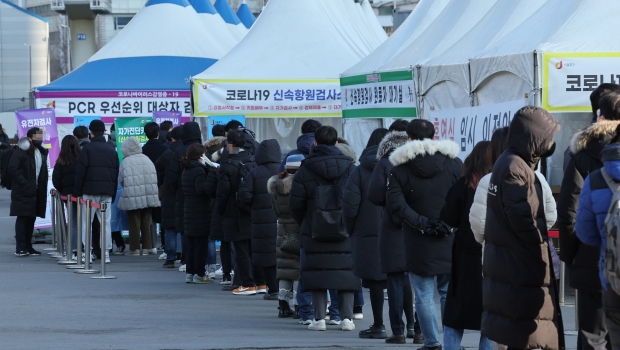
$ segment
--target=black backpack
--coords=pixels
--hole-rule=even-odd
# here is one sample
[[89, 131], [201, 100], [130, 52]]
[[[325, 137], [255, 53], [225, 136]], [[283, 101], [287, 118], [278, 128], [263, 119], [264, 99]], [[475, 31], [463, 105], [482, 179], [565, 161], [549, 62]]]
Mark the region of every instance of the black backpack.
[[322, 182], [313, 172], [313, 175], [319, 184], [315, 190], [315, 207], [311, 223], [312, 237], [315, 240], [321, 242], [341, 242], [346, 240], [349, 236], [346, 230], [342, 208], [343, 185], [340, 184], [342, 177], [336, 180], [323, 184], [324, 180]]
[[[245, 163], [241, 162], [242, 161], [235, 160], [228, 158], [225, 162], [234, 166], [239, 169], [238, 175], [239, 181], [239, 185], [243, 184], [244, 179], [248, 174], [251, 169], [248, 169]], [[253, 156], [247, 161], [251, 162], [254, 162], [254, 157]], [[236, 193], [238, 198], [238, 190]]]
[[0, 155], [0, 185], [6, 189], [11, 190], [11, 184], [12, 180], [8, 170], [10, 160], [14, 152], [15, 148], [11, 147], [9, 150], [3, 151]]

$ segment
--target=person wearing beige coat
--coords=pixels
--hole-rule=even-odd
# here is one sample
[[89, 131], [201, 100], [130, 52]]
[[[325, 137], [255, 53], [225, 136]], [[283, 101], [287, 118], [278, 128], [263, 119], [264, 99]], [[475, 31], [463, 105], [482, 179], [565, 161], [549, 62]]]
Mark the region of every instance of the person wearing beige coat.
[[151, 161], [146, 155], [142, 154], [142, 149], [137, 138], [131, 137], [124, 141], [121, 148], [124, 158], [120, 166], [119, 173], [119, 180], [123, 188], [118, 205], [119, 209], [127, 211], [128, 227], [129, 231], [130, 251], [125, 255], [134, 256], [140, 256], [140, 233], [142, 233], [142, 255], [157, 254], [157, 250], [153, 248], [150, 224], [152, 208], [161, 206], [158, 196], [157, 175], [155, 167]]

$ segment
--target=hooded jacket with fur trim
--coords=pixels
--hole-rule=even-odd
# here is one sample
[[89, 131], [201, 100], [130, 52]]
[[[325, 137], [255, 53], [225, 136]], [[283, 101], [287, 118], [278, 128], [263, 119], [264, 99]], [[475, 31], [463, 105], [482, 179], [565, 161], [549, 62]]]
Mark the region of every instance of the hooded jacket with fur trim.
[[446, 140], [441, 141], [426, 139], [409, 141], [394, 151], [389, 158], [394, 167], [392, 168], [386, 195], [388, 208], [392, 216], [402, 223], [404, 238], [406, 265], [407, 270], [419, 276], [430, 276], [450, 273], [451, 267], [451, 249], [454, 236], [441, 237], [424, 235], [428, 220], [438, 220], [446, 198], [448, 191], [460, 176], [462, 169], [462, 162], [457, 157], [460, 148], [456, 143]]
[[283, 280], [296, 281], [299, 276], [299, 256], [283, 252], [281, 249], [286, 233], [300, 234], [300, 226], [293, 218], [288, 206], [289, 194], [292, 186], [294, 175], [284, 172], [279, 175], [272, 176], [267, 183], [267, 189], [272, 198], [272, 207], [277, 219], [277, 233], [276, 246], [277, 268], [277, 280]]
[[215, 136], [204, 143], [206, 150], [205, 154], [211, 161], [218, 162], [221, 157], [224, 150], [224, 147], [226, 143], [226, 137], [220, 136]]
[[389, 157], [394, 150], [407, 142], [408, 138], [406, 132], [394, 131], [385, 135], [378, 148], [376, 158], [377, 156], [378, 162], [373, 171], [368, 184], [368, 200], [375, 205], [383, 207], [380, 222], [378, 243], [379, 245], [379, 266], [382, 273], [406, 272], [404, 242], [403, 234], [400, 220], [392, 217], [386, 205], [386, 195], [388, 180], [392, 167]]
[[48, 150], [42, 146], [38, 146], [37, 148], [41, 154], [41, 166], [38, 178], [36, 176], [35, 148], [31, 144], [27, 137], [25, 136], [18, 141], [18, 148], [14, 150], [10, 159], [7, 170], [11, 177], [11, 195], [10, 216], [40, 217], [44, 219], [46, 210], [47, 198], [48, 169], [47, 164]]
[[571, 152], [573, 156], [566, 167], [562, 183], [560, 197], [558, 203], [558, 221], [560, 233], [560, 258], [567, 264], [570, 284], [574, 288], [595, 291], [601, 290], [601, 284], [598, 272], [599, 247], [586, 245], [579, 241], [575, 233], [575, 224], [580, 194], [586, 177], [591, 173], [601, 168], [603, 164], [600, 159], [600, 153], [610, 142], [620, 121], [601, 121], [591, 125], [587, 128], [574, 134], [571, 140]]

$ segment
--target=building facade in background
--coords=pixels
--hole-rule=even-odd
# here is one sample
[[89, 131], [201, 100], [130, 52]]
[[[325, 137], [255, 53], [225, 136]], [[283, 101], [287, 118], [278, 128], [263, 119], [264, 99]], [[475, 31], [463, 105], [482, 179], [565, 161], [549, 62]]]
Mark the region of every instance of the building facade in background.
[[49, 33], [51, 22], [43, 17], [19, 7], [6, 0], [0, 0], [0, 112], [12, 111], [29, 107], [29, 91], [35, 86], [48, 84], [50, 80]]

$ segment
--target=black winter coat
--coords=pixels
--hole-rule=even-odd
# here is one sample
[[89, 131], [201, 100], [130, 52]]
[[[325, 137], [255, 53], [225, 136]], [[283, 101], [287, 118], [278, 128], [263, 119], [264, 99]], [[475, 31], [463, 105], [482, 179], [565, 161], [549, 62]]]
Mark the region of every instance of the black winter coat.
[[[142, 153], [148, 157], [155, 166], [157, 160], [168, 150], [168, 146], [158, 139], [152, 139], [142, 146]], [[162, 223], [162, 207], [153, 207], [151, 213], [153, 222], [158, 223]]]
[[289, 207], [294, 218], [301, 227], [302, 236], [300, 242], [305, 254], [301, 277], [302, 291], [306, 292], [310, 291], [330, 289], [337, 290], [356, 291], [360, 290], [360, 281], [353, 273], [353, 262], [351, 244], [351, 238], [341, 242], [319, 242], [312, 239], [311, 221], [315, 207], [315, 191], [318, 186], [331, 182], [337, 181], [339, 185], [344, 187], [351, 173], [355, 167], [350, 157], [344, 156], [338, 148], [331, 146], [319, 145], [314, 147], [310, 156], [306, 158], [294, 178], [289, 200]]
[[177, 141], [170, 144], [170, 148], [157, 160], [155, 164], [158, 180], [158, 187], [162, 187], [162, 196], [161, 200], [162, 218], [161, 224], [164, 229], [175, 229], [175, 213], [176, 197], [171, 187], [170, 183], [165, 181], [166, 177], [166, 172], [170, 165], [176, 150], [182, 146], [182, 141]]
[[489, 185], [485, 231], [483, 298], [482, 334], [494, 341], [512, 348], [529, 349], [564, 349], [564, 335], [555, 279], [549, 248], [542, 187], [534, 171], [541, 155], [548, 150], [554, 135], [559, 131], [560, 125], [552, 115], [540, 108], [526, 107], [516, 113], [511, 123], [507, 149], [498, 159], [494, 166]]
[[379, 159], [377, 164], [374, 169], [368, 184], [368, 200], [374, 204], [383, 207], [380, 223], [378, 243], [379, 247], [380, 271], [384, 273], [407, 272], [405, 258], [404, 237], [400, 220], [392, 216], [386, 205], [386, 195], [389, 176], [392, 168], [389, 158], [394, 149], [401, 146], [407, 142], [408, 138], [407, 133], [395, 131], [387, 134], [380, 143], [377, 155]]
[[75, 187], [75, 196], [80, 197], [84, 195], [102, 195], [112, 197], [112, 202], [114, 202], [117, 191], [120, 164], [116, 150], [108, 144], [103, 136], [94, 136], [89, 143], [85, 143], [82, 147], [75, 170], [76, 174]]
[[0, 150], [6, 150], [10, 149], [10, 140], [7, 134], [5, 133], [0, 130]]
[[231, 155], [230, 154], [224, 155], [219, 169], [216, 173], [216, 196], [214, 210], [221, 219], [222, 227], [222, 241], [229, 242], [248, 240], [252, 239], [251, 228], [251, 217], [250, 208], [238, 201], [239, 197], [238, 191], [242, 182], [240, 170], [243, 166], [248, 173], [257, 166], [254, 157], [248, 151], [243, 151], [239, 153]]
[[166, 172], [166, 182], [175, 197], [175, 228], [177, 231], [182, 233], [184, 228], [184, 194], [182, 188], [182, 173], [183, 169], [180, 164], [179, 159], [186, 156], [187, 150], [192, 143], [202, 143], [201, 138], [200, 126], [195, 122], [188, 122], [182, 126], [183, 135], [182, 139], [183, 145], [175, 150], [168, 168]]
[[11, 177], [11, 195], [10, 216], [40, 217], [45, 218], [47, 200], [48, 168], [47, 164], [48, 150], [41, 146], [37, 147], [41, 155], [41, 159], [42, 163], [38, 179], [36, 177], [35, 151], [28, 138], [22, 137], [19, 141], [19, 147], [13, 151], [7, 170]]
[[379, 230], [382, 207], [374, 205], [367, 198], [369, 180], [378, 161], [376, 157], [379, 146], [377, 145], [365, 149], [360, 157], [360, 165], [353, 170], [343, 191], [343, 199], [342, 210], [348, 232], [351, 238], [353, 257], [353, 271], [356, 276], [364, 280], [382, 281], [387, 279], [387, 275], [381, 272], [379, 261]]
[[272, 266], [276, 266], [276, 253], [277, 219], [272, 207], [272, 203], [271, 196], [268, 192], [267, 183], [270, 178], [278, 173], [279, 163], [281, 155], [281, 150], [279, 144], [275, 139], [262, 141], [257, 148], [255, 158], [257, 167], [251, 170], [245, 178], [239, 189], [239, 200], [247, 207], [251, 209], [252, 260], [254, 265], [266, 267]]
[[289, 199], [289, 194], [292, 186], [294, 175], [283, 173], [286, 176], [282, 178], [278, 175], [273, 176], [268, 182], [268, 188], [269, 192], [272, 196], [272, 203], [273, 209], [277, 217], [277, 222], [278, 226], [277, 231], [276, 249], [277, 261], [277, 272], [276, 279], [283, 280], [296, 281], [299, 276], [299, 255], [290, 254], [282, 251], [281, 249], [284, 239], [286, 233], [300, 234], [300, 227], [297, 222], [293, 219], [288, 205]]
[[184, 234], [187, 236], [200, 236], [205, 237], [209, 236], [209, 231], [211, 222], [211, 203], [206, 191], [206, 182], [207, 168], [200, 162], [192, 160], [184, 170], [182, 176], [182, 180], [184, 196], [184, 214], [183, 218], [184, 224]]
[[405, 253], [407, 270], [419, 276], [430, 276], [450, 273], [451, 267], [451, 252], [454, 235], [443, 237], [424, 235], [428, 220], [435, 220], [439, 219], [448, 191], [461, 175], [462, 162], [456, 157], [459, 151], [457, 143], [448, 140], [438, 141], [427, 139], [422, 141], [410, 141], [395, 150], [389, 158], [393, 165], [387, 191], [387, 205], [392, 216], [401, 221], [404, 234]]
[[452, 261], [451, 278], [445, 303], [443, 324], [449, 327], [457, 329], [480, 330], [481, 320], [483, 310], [482, 303], [482, 245], [475, 240], [469, 220], [470, 209], [474, 200], [475, 190], [466, 184], [466, 177], [460, 177], [447, 194], [446, 202], [439, 217], [450, 226], [458, 229], [455, 234], [452, 250]]
[[226, 243], [225, 237], [223, 231], [222, 224], [223, 220], [221, 215], [215, 210], [216, 200], [217, 180], [217, 176], [219, 169], [209, 168], [207, 174], [207, 180], [206, 189], [207, 193], [211, 199], [212, 207], [212, 211], [210, 233], [210, 239], [214, 240], [225, 241]]
[[601, 291], [601, 284], [598, 272], [598, 263], [600, 255], [600, 247], [583, 244], [577, 237], [575, 233], [575, 224], [580, 195], [584, 180], [590, 173], [600, 169], [603, 165], [600, 159], [601, 152], [615, 134], [615, 129], [620, 123], [616, 121], [602, 121], [591, 125], [586, 129], [575, 134], [571, 141], [571, 154], [574, 154], [566, 167], [558, 203], [558, 222], [560, 233], [560, 257], [567, 265], [571, 287], [578, 289], [584, 289], [592, 291]]
[[53, 170], [52, 176], [52, 180], [54, 187], [59, 193], [63, 195], [74, 194], [75, 175], [76, 164], [61, 165], [57, 162]]

